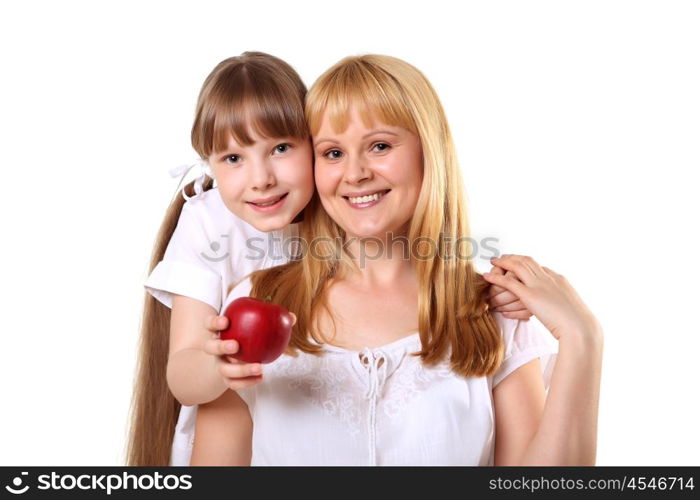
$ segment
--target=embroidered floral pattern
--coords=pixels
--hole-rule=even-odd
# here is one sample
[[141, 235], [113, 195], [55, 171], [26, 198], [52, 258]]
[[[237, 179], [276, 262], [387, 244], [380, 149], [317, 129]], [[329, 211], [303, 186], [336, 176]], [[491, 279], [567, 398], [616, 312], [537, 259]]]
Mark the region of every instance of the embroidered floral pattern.
[[[298, 357], [284, 355], [270, 367], [269, 376], [285, 380], [280, 382], [308, 399], [312, 404], [322, 409], [325, 414], [337, 419], [346, 425], [350, 436], [355, 437], [365, 430], [369, 403], [365, 394], [370, 380], [363, 372], [362, 362], [352, 359], [359, 356], [354, 351], [345, 352], [326, 352], [319, 356], [300, 352]], [[388, 360], [388, 370], [379, 391], [377, 403], [378, 410], [395, 422], [404, 418], [411, 401], [418, 397], [438, 379], [454, 377], [448, 361], [444, 361], [433, 367], [424, 366], [420, 358], [409, 354], [420, 349], [419, 337], [416, 341], [398, 348], [386, 350], [376, 348], [375, 352], [384, 354]]]
[[426, 367], [422, 362], [420, 357], [409, 355], [416, 350], [409, 351], [403, 359], [399, 367], [388, 381], [385, 391], [385, 397], [379, 402], [383, 413], [394, 422], [403, 418], [406, 414], [406, 410], [411, 402], [422, 394], [436, 379], [452, 377], [456, 376], [451, 370], [448, 362], [444, 361], [432, 367]]
[[274, 376], [287, 379], [286, 383], [289, 388], [303, 395], [316, 406], [321, 408], [325, 414], [337, 419], [346, 425], [351, 436], [357, 436], [363, 429], [364, 416], [362, 412], [364, 408], [364, 403], [361, 390], [348, 390], [353, 386], [357, 386], [357, 377], [349, 365], [347, 357], [342, 358], [336, 355], [325, 353], [318, 357], [305, 353], [300, 353], [298, 357], [284, 356], [274, 365]]

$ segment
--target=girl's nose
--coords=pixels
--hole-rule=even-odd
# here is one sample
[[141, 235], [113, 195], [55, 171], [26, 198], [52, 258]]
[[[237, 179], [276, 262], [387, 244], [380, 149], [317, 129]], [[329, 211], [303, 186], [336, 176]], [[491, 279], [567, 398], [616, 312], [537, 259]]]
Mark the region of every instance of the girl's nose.
[[273, 169], [268, 166], [265, 162], [260, 162], [262, 163], [255, 164], [251, 170], [251, 183], [253, 190], [264, 191], [272, 187], [276, 184], [276, 178]]

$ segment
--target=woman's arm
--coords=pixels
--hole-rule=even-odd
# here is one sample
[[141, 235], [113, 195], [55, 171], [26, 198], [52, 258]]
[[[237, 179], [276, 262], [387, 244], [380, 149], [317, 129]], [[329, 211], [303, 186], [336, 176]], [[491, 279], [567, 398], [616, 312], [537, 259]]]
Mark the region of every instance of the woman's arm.
[[190, 466], [250, 466], [252, 454], [252, 434], [253, 426], [248, 406], [236, 392], [231, 390], [226, 390], [217, 400], [198, 406], [195, 430], [195, 437]]
[[603, 340], [601, 331], [577, 332], [562, 336], [550, 387], [539, 427], [521, 459], [521, 465], [594, 466], [596, 461], [597, 424], [602, 364]]
[[181, 404], [189, 406], [212, 401], [221, 395], [227, 388], [225, 381], [217, 369], [215, 357], [203, 350], [205, 342], [212, 337], [212, 333], [205, 328], [206, 320], [218, 313], [213, 307], [201, 301], [180, 295], [173, 295], [170, 329], [170, 342], [167, 375], [168, 384], [172, 393]]
[[541, 405], [543, 389], [538, 363], [528, 363], [504, 379], [493, 391], [497, 425], [501, 432], [493, 463], [515, 465], [595, 465], [597, 434], [597, 420], [602, 367], [603, 333], [597, 320], [564, 276], [540, 265], [530, 257], [508, 255], [491, 261], [514, 273], [516, 278], [486, 273], [484, 279], [512, 291], [559, 342], [557, 358], [545, 404]]
[[538, 359], [523, 365], [503, 380], [493, 391], [496, 418], [496, 438], [494, 465], [557, 466], [595, 465], [596, 455], [598, 405], [599, 399], [603, 344], [602, 333], [593, 331], [586, 334], [562, 335], [549, 391], [546, 398]]

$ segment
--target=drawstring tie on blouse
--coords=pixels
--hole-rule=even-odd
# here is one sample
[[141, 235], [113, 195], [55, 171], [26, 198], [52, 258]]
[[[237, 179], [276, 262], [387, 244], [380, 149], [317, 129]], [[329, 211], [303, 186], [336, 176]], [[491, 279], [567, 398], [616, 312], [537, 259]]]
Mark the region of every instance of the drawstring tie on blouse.
[[369, 444], [370, 465], [376, 465], [376, 412], [377, 400], [381, 393], [386, 377], [388, 360], [384, 354], [380, 351], [375, 352], [365, 347], [360, 356], [362, 363], [368, 371], [369, 376], [367, 389], [365, 394], [369, 401], [368, 425], [369, 437]]

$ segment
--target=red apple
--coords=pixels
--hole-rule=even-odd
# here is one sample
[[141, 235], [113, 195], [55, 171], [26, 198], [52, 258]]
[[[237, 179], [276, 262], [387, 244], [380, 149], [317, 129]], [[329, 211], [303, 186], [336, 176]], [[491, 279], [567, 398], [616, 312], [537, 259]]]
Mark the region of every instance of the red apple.
[[238, 352], [230, 356], [247, 363], [269, 363], [275, 360], [283, 353], [291, 338], [292, 327], [294, 322], [292, 314], [284, 308], [273, 303], [260, 300], [250, 297], [240, 297], [231, 302], [223, 314], [229, 319], [229, 327], [220, 332], [220, 340], [236, 340], [240, 346]]

